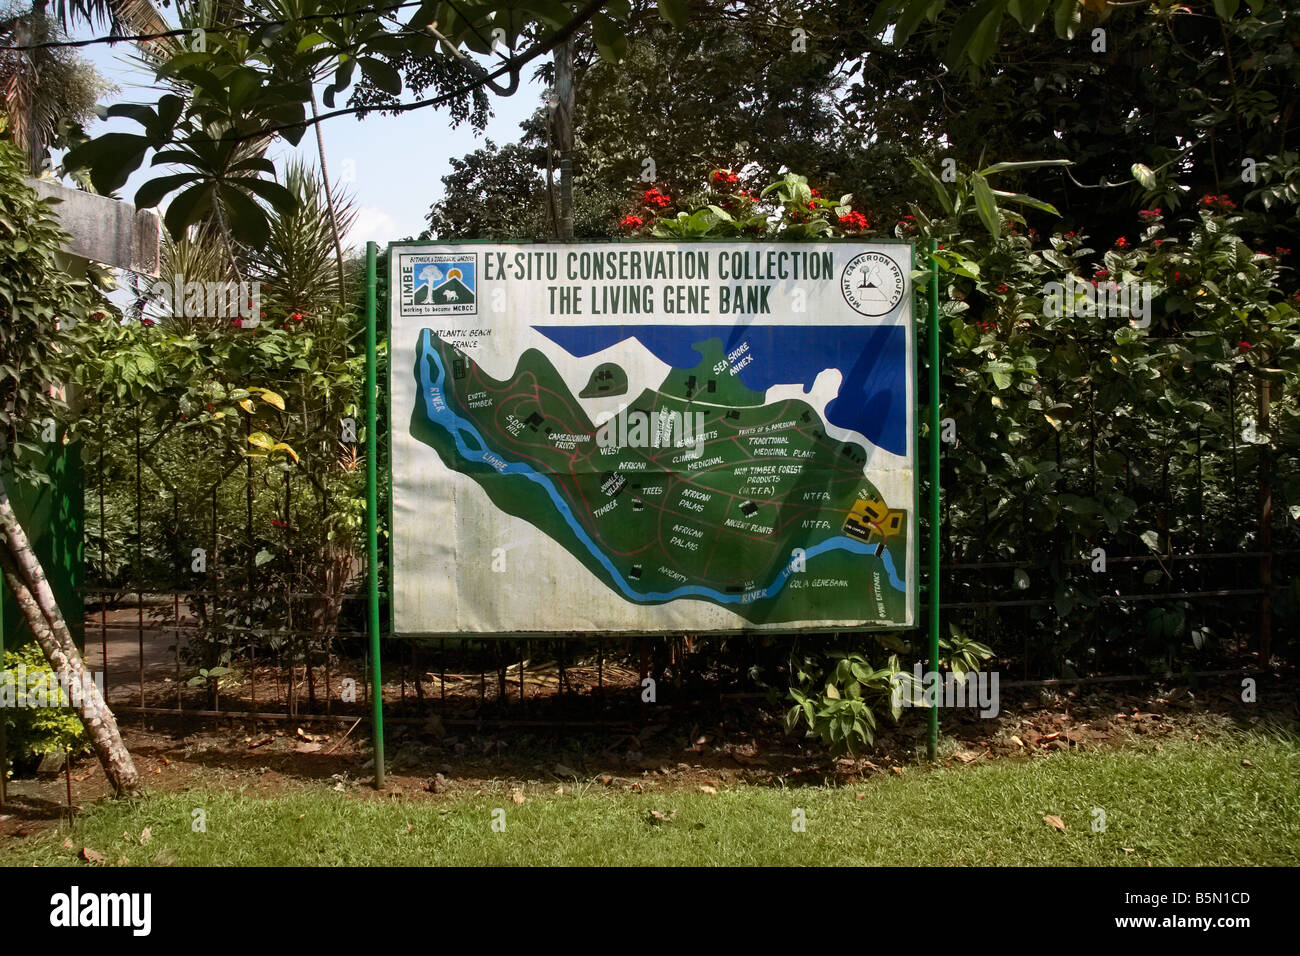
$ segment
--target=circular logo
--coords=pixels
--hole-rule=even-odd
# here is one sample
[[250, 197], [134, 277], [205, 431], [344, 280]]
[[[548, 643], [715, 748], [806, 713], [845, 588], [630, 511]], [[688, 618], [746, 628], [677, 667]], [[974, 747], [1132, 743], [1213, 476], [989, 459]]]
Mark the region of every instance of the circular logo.
[[858, 313], [867, 316], [882, 316], [894, 309], [902, 299], [905, 292], [905, 279], [902, 270], [892, 258], [880, 252], [865, 252], [857, 255], [846, 264], [841, 279], [841, 289], [846, 302]]

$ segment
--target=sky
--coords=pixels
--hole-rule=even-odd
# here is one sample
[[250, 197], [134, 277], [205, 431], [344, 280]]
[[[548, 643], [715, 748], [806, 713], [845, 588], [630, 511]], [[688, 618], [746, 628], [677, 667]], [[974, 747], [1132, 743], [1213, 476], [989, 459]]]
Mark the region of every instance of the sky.
[[[539, 105], [543, 84], [522, 82], [519, 91], [512, 97], [491, 96], [492, 116], [484, 133], [477, 136], [468, 122], [453, 130], [448, 112], [424, 108], [395, 116], [339, 117], [323, 123], [327, 162], [333, 183], [353, 196], [358, 212], [356, 223], [344, 242], [356, 248], [371, 240], [381, 244], [418, 235], [426, 225], [425, 218], [431, 204], [443, 196], [441, 177], [450, 171], [450, 160], [482, 146], [487, 137], [500, 144], [519, 139], [519, 124]], [[161, 92], [152, 85], [153, 75], [130, 58], [135, 49], [128, 44], [99, 44], [79, 50], [119, 92], [102, 102], [156, 102]], [[267, 154], [279, 168], [296, 151], [313, 167], [319, 166], [315, 133], [309, 132], [296, 148], [278, 139]], [[127, 119], [93, 122], [87, 131], [92, 136], [111, 130], [139, 132], [139, 125]], [[145, 164], [118, 194], [129, 202], [140, 185], [158, 171]], [[82, 28], [72, 32], [74, 39], [84, 39], [105, 33]], [[337, 105], [343, 105], [347, 94], [342, 94]]]

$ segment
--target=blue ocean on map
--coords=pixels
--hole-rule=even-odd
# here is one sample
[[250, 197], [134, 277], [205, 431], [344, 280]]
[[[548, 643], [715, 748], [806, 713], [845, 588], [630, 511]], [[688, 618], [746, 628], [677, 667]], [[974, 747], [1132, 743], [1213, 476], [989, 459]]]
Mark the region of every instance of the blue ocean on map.
[[826, 406], [826, 417], [833, 425], [857, 431], [879, 447], [900, 456], [907, 453], [906, 329], [896, 326], [605, 325], [601, 326], [533, 326], [578, 359], [591, 355], [633, 337], [660, 360], [677, 369], [694, 369], [703, 358], [695, 346], [715, 338], [721, 340], [727, 354], [747, 343], [752, 360], [736, 376], [747, 388], [761, 393], [771, 386], [800, 384], [807, 391], [822, 371], [837, 368], [843, 377], [839, 395]]

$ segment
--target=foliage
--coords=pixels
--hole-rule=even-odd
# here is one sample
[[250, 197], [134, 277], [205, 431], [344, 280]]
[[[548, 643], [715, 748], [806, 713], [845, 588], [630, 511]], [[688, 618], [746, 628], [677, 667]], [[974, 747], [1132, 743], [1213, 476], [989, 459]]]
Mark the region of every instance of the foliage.
[[[136, 193], [135, 204], [147, 209], [174, 193], [164, 219], [174, 237], [206, 219], [215, 219], [229, 240], [260, 247], [269, 233], [268, 206], [282, 214], [292, 206], [292, 195], [272, 178], [275, 168], [260, 155], [271, 138], [278, 135], [295, 146], [315, 119], [312, 87], [317, 78], [331, 77], [323, 92], [324, 106], [335, 111], [336, 96], [362, 83], [366, 105], [345, 112], [394, 106], [405, 85], [400, 67], [415, 75], [415, 86], [446, 86], [438, 95], [418, 102], [420, 106], [453, 105], [453, 117], [482, 119], [482, 105], [474, 96], [485, 86], [513, 93], [522, 67], [555, 44], [558, 30], [575, 31], [594, 21], [602, 49], [623, 30], [594, 0], [575, 10], [560, 0], [538, 0], [527, 5], [460, 5], [430, 0], [413, 11], [405, 23], [343, 0], [257, 0], [239, 5], [244, 29], [225, 30], [232, 11], [218, 4], [184, 3], [180, 19], [196, 23], [196, 41], [157, 51], [157, 81], [171, 88], [153, 104], [114, 104], [103, 115], [134, 120], [141, 132], [108, 132], [73, 149], [64, 161], [69, 170], [85, 169], [97, 191], [118, 190], [152, 151], [151, 166], [170, 165], [180, 170], [148, 180]], [[512, 82], [504, 88], [459, 48], [490, 54], [494, 32], [512, 49], [522, 40], [531, 41], [529, 50], [508, 58], [495, 75], [509, 74]], [[680, 4], [664, 1], [670, 19], [680, 19]], [[208, 22], [194, 22], [196, 11], [214, 18]], [[437, 69], [422, 69], [430, 61], [443, 61]]]
[[[0, 709], [0, 717], [5, 723], [6, 740], [11, 754], [21, 762], [33, 757], [70, 750], [75, 754], [90, 753], [88, 738], [81, 720], [70, 706], [17, 706], [10, 704]], [[37, 644], [31, 643], [16, 650], [4, 652], [0, 676], [7, 684], [11, 678], [16, 701], [20, 694], [25, 701], [34, 697], [51, 701], [68, 700]]]
[[81, 127], [94, 117], [97, 100], [114, 90], [90, 63], [66, 48], [54, 47], [23, 51], [11, 48], [66, 38], [42, 11], [39, 5], [28, 6], [11, 1], [0, 6], [0, 109], [6, 116], [15, 140], [26, 150], [29, 169], [38, 176], [47, 161], [50, 147], [67, 147], [85, 138]]
[[[1135, 586], [1151, 590], [1173, 579], [1167, 565], [1178, 553], [1249, 550], [1257, 535], [1249, 474], [1270, 483], [1290, 542], [1300, 510], [1300, 321], [1296, 295], [1287, 294], [1280, 250], [1253, 249], [1239, 234], [1247, 220], [1224, 194], [1202, 197], [1195, 209], [1174, 220], [1159, 209], [1140, 209], [1104, 249], [1073, 229], [1041, 237], [1026, 217], [1056, 213], [1035, 197], [993, 187], [993, 181], [1045, 165], [1038, 161], [993, 164], [945, 179], [918, 162], [918, 184], [934, 195], [893, 224], [892, 233], [925, 249], [935, 241], [944, 346], [943, 416], [953, 420], [959, 443], [944, 456], [945, 559], [951, 563], [1003, 561], [1013, 568], [1002, 587], [1030, 600], [1036, 667], [1068, 675], [1103, 667], [1156, 672], [1170, 667], [1176, 653], [1206, 652], [1218, 637], [1248, 627], [1249, 608], [1171, 600], [1130, 607], [1104, 602], [1116, 579], [1094, 573], [1085, 559], [1098, 546], [1114, 555], [1151, 555], [1150, 568]], [[852, 218], [851, 196], [825, 201], [800, 175], [790, 174], [754, 193], [729, 170], [714, 170], [705, 200], [690, 207], [658, 187], [641, 194], [639, 208], [624, 220], [629, 231], [670, 238], [732, 237], [805, 238], [885, 231]], [[920, 647], [892, 635], [866, 635], [827, 651], [801, 652], [763, 680], [774, 685], [784, 672], [794, 702], [786, 718], [837, 750], [870, 743], [902, 659], [920, 657]], [[942, 657], [960, 673], [1017, 652], [996, 612], [952, 614]], [[945, 600], [976, 602], [984, 586], [949, 571], [943, 582]], [[1106, 289], [1147, 289], [1121, 312], [1107, 305]], [[930, 269], [914, 274], [922, 316]], [[1269, 428], [1259, 416], [1262, 387], [1269, 387]]]
[[[340, 307], [319, 183], [290, 170], [296, 205], [287, 215], [270, 219], [272, 237], [255, 264], [244, 260], [243, 271], [263, 278], [268, 288], [258, 316], [176, 314], [175, 304], [145, 299], [124, 318], [108, 310], [74, 330], [80, 351], [95, 357], [68, 372], [84, 400], [74, 433], [85, 441], [85, 459], [101, 463], [106, 539], [100, 543], [98, 488], [88, 495], [87, 567], [108, 572], [102, 586], [119, 589], [140, 581], [181, 592], [199, 627], [181, 651], [212, 698], [236, 679], [228, 670], [268, 653], [299, 663], [334, 639], [342, 598], [353, 582], [364, 508], [358, 442], [365, 440], [359, 412], [365, 358], [357, 343], [363, 323], [353, 303]], [[164, 275], [198, 267], [201, 279], [229, 282], [233, 271], [211, 232], [195, 232], [168, 244]]]
[[41, 434], [46, 421], [61, 422], [66, 416], [59, 367], [74, 356], [65, 348], [67, 327], [74, 326], [91, 311], [97, 299], [89, 281], [73, 278], [59, 267], [60, 249], [66, 238], [49, 207], [25, 181], [22, 159], [16, 147], [0, 137], [0, 455], [17, 476], [31, 481], [48, 481], [38, 467], [45, 454]]

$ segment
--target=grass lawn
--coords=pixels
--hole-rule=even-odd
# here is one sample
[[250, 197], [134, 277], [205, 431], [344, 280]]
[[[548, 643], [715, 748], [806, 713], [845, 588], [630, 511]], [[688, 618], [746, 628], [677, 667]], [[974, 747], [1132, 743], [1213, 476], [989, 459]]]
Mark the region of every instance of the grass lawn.
[[[1097, 750], [879, 775], [844, 788], [739, 786], [710, 794], [697, 789], [632, 792], [577, 780], [557, 795], [558, 781], [526, 788], [519, 804], [508, 787], [442, 794], [377, 795], [355, 787], [343, 793], [314, 782], [272, 799], [219, 789], [155, 795], [132, 802], [105, 802], [87, 810], [75, 825], [0, 847], [0, 862], [9, 865], [69, 865], [86, 846], [112, 861], [138, 865], [667, 865], [1300, 865], [1300, 742], [1288, 736], [1235, 732], [1210, 739], [1174, 738], [1160, 747]], [[206, 811], [206, 832], [192, 832], [193, 810]], [[1105, 832], [1094, 832], [1095, 807], [1105, 812]], [[504, 811], [504, 833], [493, 829], [494, 810]], [[1062, 819], [1063, 832], [1043, 821], [1048, 814]], [[670, 818], [656, 822], [651, 810]], [[803, 833], [792, 827], [802, 817]]]

